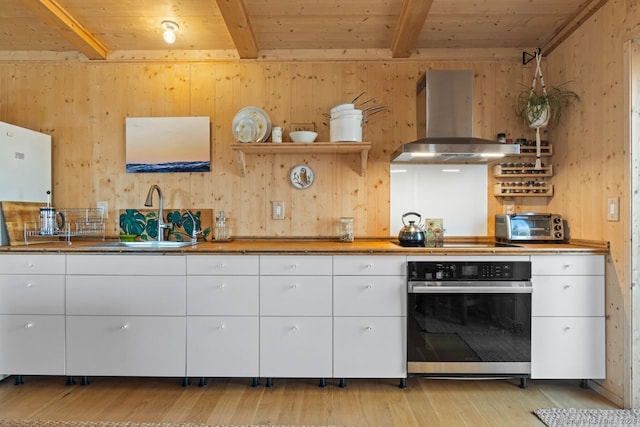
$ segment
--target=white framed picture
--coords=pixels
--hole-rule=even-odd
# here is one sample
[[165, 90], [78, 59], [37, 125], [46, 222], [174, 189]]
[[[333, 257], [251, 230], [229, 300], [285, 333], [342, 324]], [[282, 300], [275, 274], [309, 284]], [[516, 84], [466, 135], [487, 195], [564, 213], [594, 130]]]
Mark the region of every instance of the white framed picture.
[[158, 117], [126, 118], [126, 172], [130, 173], [153, 172], [209, 172], [211, 167], [210, 119], [206, 116], [196, 117]]

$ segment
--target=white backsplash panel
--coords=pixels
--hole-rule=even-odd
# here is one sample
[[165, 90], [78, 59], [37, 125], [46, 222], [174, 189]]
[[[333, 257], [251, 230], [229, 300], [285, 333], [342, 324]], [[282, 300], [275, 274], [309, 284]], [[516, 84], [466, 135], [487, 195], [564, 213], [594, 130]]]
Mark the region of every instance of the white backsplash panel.
[[484, 164], [455, 165], [437, 164], [391, 164], [390, 189], [390, 234], [395, 237], [402, 227], [402, 215], [408, 212], [416, 212], [421, 215], [423, 224], [426, 218], [442, 218], [446, 236], [487, 236], [488, 165]]

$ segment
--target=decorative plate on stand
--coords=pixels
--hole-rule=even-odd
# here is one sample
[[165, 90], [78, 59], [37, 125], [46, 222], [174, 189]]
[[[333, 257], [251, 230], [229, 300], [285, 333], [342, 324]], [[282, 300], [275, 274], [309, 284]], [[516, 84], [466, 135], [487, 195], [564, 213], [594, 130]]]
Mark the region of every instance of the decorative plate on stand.
[[307, 165], [298, 165], [293, 167], [290, 173], [290, 180], [293, 186], [299, 189], [305, 189], [309, 187], [313, 184], [315, 176], [313, 170]]

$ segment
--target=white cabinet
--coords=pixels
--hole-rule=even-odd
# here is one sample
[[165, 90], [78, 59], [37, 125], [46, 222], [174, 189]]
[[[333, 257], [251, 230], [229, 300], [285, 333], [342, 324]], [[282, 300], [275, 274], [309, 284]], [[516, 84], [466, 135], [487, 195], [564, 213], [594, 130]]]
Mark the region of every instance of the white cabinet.
[[259, 257], [247, 255], [188, 255], [187, 260], [187, 376], [206, 377], [259, 377]]
[[260, 256], [260, 375], [264, 377], [332, 377], [332, 256]]
[[406, 362], [406, 257], [398, 256], [352, 256], [334, 256], [333, 306], [334, 310], [334, 377], [347, 378], [407, 378]]
[[22, 375], [64, 375], [65, 371], [65, 304], [65, 270], [64, 255], [32, 255], [13, 254], [0, 256], [0, 349], [0, 373]]
[[537, 255], [531, 257], [533, 290], [532, 299], [532, 378], [545, 379], [582, 379], [605, 378], [606, 374], [604, 298], [604, 257], [599, 255], [557, 255], [551, 256]]
[[186, 328], [185, 317], [153, 316], [72, 316], [67, 317], [67, 375], [74, 376], [159, 376], [181, 377], [185, 375], [185, 332]]
[[184, 376], [186, 371], [186, 264], [184, 256], [150, 255], [67, 255], [66, 309], [67, 319], [67, 375], [165, 376]]

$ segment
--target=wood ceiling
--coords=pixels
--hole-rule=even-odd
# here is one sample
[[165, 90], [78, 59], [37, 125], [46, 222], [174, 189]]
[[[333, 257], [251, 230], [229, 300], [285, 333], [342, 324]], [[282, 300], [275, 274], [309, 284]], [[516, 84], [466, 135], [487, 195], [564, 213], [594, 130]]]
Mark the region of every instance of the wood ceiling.
[[[0, 60], [77, 58], [81, 60], [214, 59], [322, 58], [327, 60], [361, 58], [391, 59], [416, 57], [429, 51], [459, 49], [493, 50], [508, 49], [541, 49], [544, 56], [550, 52], [608, 0], [0, 0]], [[179, 25], [176, 44], [168, 45], [162, 40], [162, 20], [172, 20]]]

